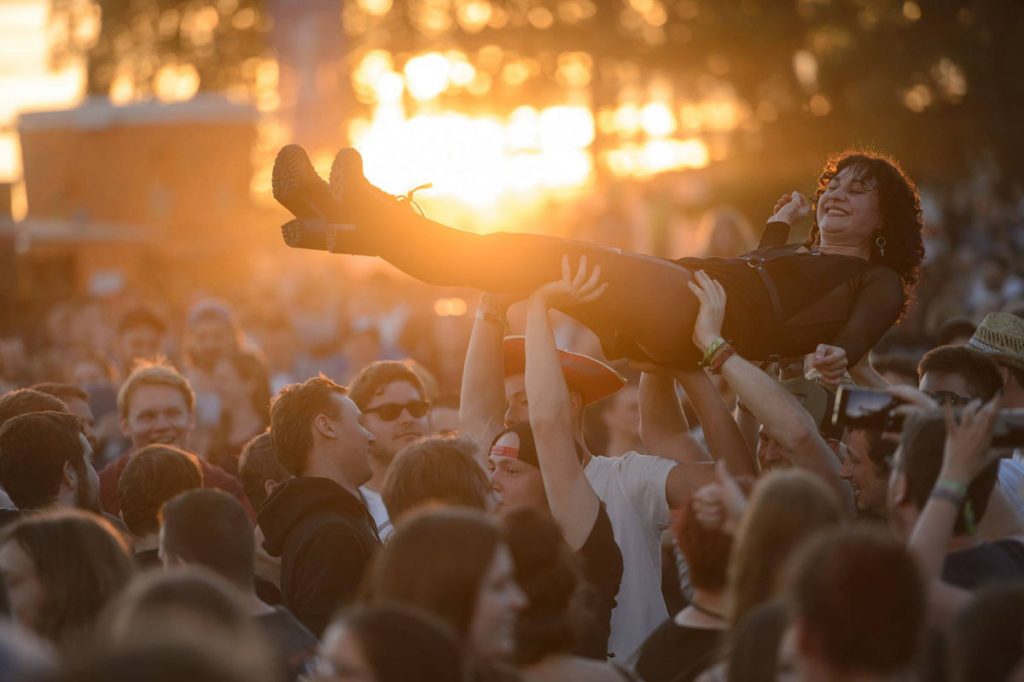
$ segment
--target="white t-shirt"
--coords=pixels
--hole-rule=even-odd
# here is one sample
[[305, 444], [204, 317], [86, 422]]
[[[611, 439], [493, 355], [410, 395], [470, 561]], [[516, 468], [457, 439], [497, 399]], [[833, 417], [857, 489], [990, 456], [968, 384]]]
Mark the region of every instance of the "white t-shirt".
[[368, 488], [364, 485], [359, 487], [360, 493], [369, 512], [373, 518], [377, 528], [378, 537], [382, 543], [388, 539], [394, 530], [388, 511], [382, 499], [381, 494]]
[[669, 526], [670, 516], [666, 495], [666, 483], [669, 473], [676, 463], [659, 457], [630, 452], [617, 458], [593, 457], [583, 471], [596, 494], [604, 504], [623, 558], [624, 570], [616, 607], [612, 612], [609, 648], [618, 661], [625, 661], [668, 616], [661, 590], [661, 556], [660, 539], [662, 531]]

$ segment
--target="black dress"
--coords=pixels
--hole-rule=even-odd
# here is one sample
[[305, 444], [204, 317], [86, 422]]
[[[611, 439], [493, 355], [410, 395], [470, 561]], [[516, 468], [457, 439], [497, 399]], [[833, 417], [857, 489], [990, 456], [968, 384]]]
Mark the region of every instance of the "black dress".
[[[763, 359], [771, 355], [794, 357], [812, 352], [820, 342], [846, 349], [849, 366], [855, 364], [899, 318], [904, 300], [900, 278], [894, 270], [854, 256], [809, 253], [798, 244], [762, 248], [738, 258], [681, 259], [676, 262], [691, 271], [701, 269], [722, 284], [727, 296], [726, 314], [722, 332], [740, 354], [749, 359]], [[761, 259], [764, 275], [750, 264], [753, 259]], [[777, 305], [773, 304], [769, 286], [777, 291]]]
[[[753, 359], [807, 354], [821, 342], [845, 348], [850, 366], [856, 363], [898, 319], [904, 303], [901, 279], [894, 269], [853, 256], [811, 255], [797, 245], [765, 246], [738, 258], [685, 258], [674, 261], [544, 235], [520, 233], [477, 234], [447, 227], [397, 205], [384, 211], [374, 206], [367, 215], [354, 217], [360, 229], [344, 233], [333, 247], [336, 252], [378, 255], [405, 273], [432, 285], [467, 286], [485, 291], [526, 294], [562, 276], [562, 259], [567, 256], [574, 270], [585, 255], [590, 270], [600, 265], [602, 281], [608, 285], [601, 297], [588, 303], [559, 308], [598, 334], [608, 359], [624, 357], [676, 367], [692, 367], [701, 356], [691, 339], [700, 304], [689, 288], [695, 270], [703, 270], [722, 283], [728, 296], [723, 333], [743, 356]], [[788, 225], [770, 222], [765, 231], [776, 245], [788, 236]]]

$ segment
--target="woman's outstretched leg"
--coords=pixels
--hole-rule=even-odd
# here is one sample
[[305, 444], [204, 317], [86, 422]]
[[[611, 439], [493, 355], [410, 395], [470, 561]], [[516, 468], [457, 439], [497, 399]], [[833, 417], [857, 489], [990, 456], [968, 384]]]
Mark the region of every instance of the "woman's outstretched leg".
[[610, 354], [637, 356], [636, 345], [649, 360], [686, 367], [698, 357], [690, 337], [699, 306], [686, 284], [692, 278], [689, 271], [669, 261], [580, 242], [539, 235], [512, 233], [481, 235], [451, 228], [419, 215], [408, 201], [394, 198], [369, 184], [363, 176], [361, 160], [355, 150], [342, 150], [332, 168], [330, 186], [335, 204], [322, 210], [329, 223], [355, 225], [356, 229], [336, 229], [326, 239], [331, 252], [378, 255], [409, 275], [427, 283], [444, 286], [468, 286], [488, 292], [529, 292], [561, 276], [561, 257], [567, 254], [574, 263], [585, 254], [591, 266], [601, 265], [602, 280], [610, 285], [600, 300], [563, 311], [598, 333]]

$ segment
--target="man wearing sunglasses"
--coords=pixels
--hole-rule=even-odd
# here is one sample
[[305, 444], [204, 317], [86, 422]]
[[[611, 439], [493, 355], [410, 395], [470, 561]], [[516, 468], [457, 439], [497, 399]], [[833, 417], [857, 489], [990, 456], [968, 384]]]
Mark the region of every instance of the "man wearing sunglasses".
[[371, 479], [360, 487], [360, 492], [377, 525], [378, 535], [385, 542], [394, 529], [381, 495], [384, 480], [391, 463], [401, 449], [430, 434], [429, 410], [431, 405], [426, 398], [426, 389], [420, 377], [408, 364], [398, 361], [377, 361], [363, 368], [352, 380], [349, 386], [349, 395], [363, 413], [366, 427], [375, 436], [370, 452]]

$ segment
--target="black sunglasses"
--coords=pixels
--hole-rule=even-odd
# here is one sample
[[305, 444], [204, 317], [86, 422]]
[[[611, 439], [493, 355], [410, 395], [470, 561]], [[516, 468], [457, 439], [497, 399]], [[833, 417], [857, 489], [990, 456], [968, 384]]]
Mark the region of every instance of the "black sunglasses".
[[411, 417], [418, 419], [426, 415], [430, 408], [430, 402], [421, 400], [404, 403], [387, 403], [371, 408], [363, 410], [364, 413], [375, 413], [384, 421], [390, 422], [398, 419], [404, 410], [408, 411]]
[[934, 391], [927, 394], [940, 405], [944, 406], [948, 404], [953, 407], [962, 407], [967, 405], [971, 400], [970, 398], [963, 396], [951, 391]]

